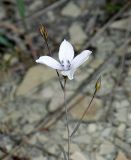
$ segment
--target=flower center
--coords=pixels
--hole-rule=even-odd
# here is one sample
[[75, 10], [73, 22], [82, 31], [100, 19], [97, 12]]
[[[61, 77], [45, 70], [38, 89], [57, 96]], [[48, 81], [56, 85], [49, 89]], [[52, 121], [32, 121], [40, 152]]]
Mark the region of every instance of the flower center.
[[61, 65], [64, 71], [67, 71], [71, 69], [71, 64], [69, 60], [62, 60], [61, 63]]

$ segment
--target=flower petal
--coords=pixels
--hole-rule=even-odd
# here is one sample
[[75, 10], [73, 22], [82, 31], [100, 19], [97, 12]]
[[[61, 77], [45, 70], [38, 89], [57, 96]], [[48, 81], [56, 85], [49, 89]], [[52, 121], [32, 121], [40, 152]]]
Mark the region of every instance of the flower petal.
[[86, 61], [89, 57], [89, 56], [92, 52], [88, 50], [85, 50], [82, 52], [73, 59], [72, 64], [72, 68], [75, 69], [77, 68]]
[[72, 61], [72, 60], [74, 57], [74, 51], [73, 47], [68, 41], [64, 40], [61, 44], [59, 50], [59, 59], [60, 61], [65, 60], [67, 60]]
[[72, 80], [74, 75], [75, 70], [71, 70], [67, 71], [62, 71], [61, 74], [68, 77], [71, 81]]
[[36, 60], [37, 63], [44, 64], [54, 69], [62, 70], [62, 68], [61, 64], [51, 57], [47, 56], [41, 56], [40, 58]]

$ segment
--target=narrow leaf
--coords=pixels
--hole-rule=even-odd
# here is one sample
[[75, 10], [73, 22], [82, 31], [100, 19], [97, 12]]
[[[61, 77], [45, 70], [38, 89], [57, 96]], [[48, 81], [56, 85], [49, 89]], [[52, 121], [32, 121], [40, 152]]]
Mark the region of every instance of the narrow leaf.
[[25, 7], [24, 0], [16, 0], [17, 4], [17, 6], [19, 13], [21, 17], [21, 18], [25, 18]]
[[24, 0], [16, 0], [17, 4], [17, 9], [18, 7], [19, 14], [22, 20], [22, 21], [25, 31], [27, 31], [28, 27], [27, 29], [27, 25], [25, 19], [26, 13]]
[[1, 44], [7, 47], [12, 47], [12, 45], [4, 36], [0, 35], [0, 44]]

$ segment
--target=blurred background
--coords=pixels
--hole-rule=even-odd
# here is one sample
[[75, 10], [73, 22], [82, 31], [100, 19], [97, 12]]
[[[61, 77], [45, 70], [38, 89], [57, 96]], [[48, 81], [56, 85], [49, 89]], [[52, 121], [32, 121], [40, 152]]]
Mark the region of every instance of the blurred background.
[[93, 52], [88, 61], [83, 64], [75, 74], [74, 80], [68, 80], [66, 88], [66, 99], [69, 110], [69, 116], [70, 130], [72, 131], [90, 102], [94, 92], [97, 79], [101, 76], [101, 88], [96, 94], [90, 109], [83, 119], [79, 129], [72, 138], [71, 147], [71, 160], [131, 160], [131, 0], [125, 0], [66, 0], [0, 0], [0, 160], [51, 160], [62, 159], [62, 152], [59, 147], [60, 143], [67, 152], [67, 134], [65, 124], [65, 118], [63, 102], [63, 94], [55, 71], [43, 65], [36, 64], [35, 61], [39, 56], [45, 55], [49, 55], [45, 41], [40, 32], [40, 25], [44, 25], [48, 34], [48, 44], [52, 54], [57, 60], [60, 43], [65, 39], [71, 42], [74, 47], [76, 55], [87, 48]]

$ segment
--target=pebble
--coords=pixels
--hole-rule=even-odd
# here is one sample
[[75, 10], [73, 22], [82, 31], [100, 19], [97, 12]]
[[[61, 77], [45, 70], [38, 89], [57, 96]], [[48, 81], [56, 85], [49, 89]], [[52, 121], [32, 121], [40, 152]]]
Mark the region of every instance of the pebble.
[[33, 112], [35, 113], [31, 112], [29, 112], [26, 116], [26, 120], [30, 123], [34, 123], [38, 121], [39, 119], [40, 121], [40, 114], [38, 113]]
[[127, 118], [128, 112], [127, 108], [120, 108], [117, 112], [116, 114], [115, 112], [115, 115], [116, 119], [120, 122], [125, 122], [126, 123], [127, 122]]
[[131, 78], [131, 67], [129, 67], [128, 72], [128, 76], [130, 76]]
[[32, 160], [47, 160], [47, 157], [40, 156], [38, 157], [32, 157]]
[[5, 13], [4, 6], [3, 8], [1, 4], [0, 9], [0, 20], [1, 20], [5, 18]]
[[109, 78], [109, 74], [108, 76], [104, 76], [104, 77], [105, 78], [101, 77], [101, 87], [98, 93], [98, 95], [105, 95], [110, 93], [111, 92], [114, 85], [114, 82], [112, 78], [110, 76]]
[[91, 140], [91, 135], [90, 137], [87, 133], [86, 135], [82, 135], [74, 137], [72, 140], [74, 142], [78, 144], [90, 144]]
[[115, 152], [115, 148], [113, 144], [107, 141], [104, 141], [100, 146], [100, 152], [99, 150], [100, 155], [106, 155], [111, 154]]
[[35, 1], [32, 3], [31, 4], [29, 7], [29, 10], [32, 12], [36, 11], [36, 7], [37, 9], [42, 7], [43, 6], [43, 2], [40, 0], [36, 0], [38, 1]]
[[119, 151], [117, 156], [115, 160], [128, 160], [125, 155], [122, 151]]
[[90, 160], [82, 154], [83, 153], [78, 152], [74, 152], [71, 156], [71, 159], [74, 160]]
[[75, 3], [71, 2], [69, 2], [62, 10], [62, 15], [76, 18], [77, 17], [81, 14], [81, 10], [80, 9]]
[[26, 124], [25, 126], [24, 124], [23, 131], [25, 134], [29, 134], [34, 128], [34, 126], [30, 124]]
[[131, 127], [126, 129], [126, 133], [125, 138], [126, 136], [126, 140], [130, 145], [131, 141]]
[[106, 138], [111, 140], [113, 136], [113, 128], [111, 127], [109, 128], [107, 128], [103, 129], [103, 130], [101, 134], [102, 137]]
[[11, 58], [12, 57], [11, 54], [6, 53], [3, 58], [4, 61], [9, 61]]
[[118, 137], [122, 138], [123, 139], [125, 135], [126, 124], [125, 123], [121, 123], [121, 125], [120, 123], [117, 129], [117, 133]]
[[48, 139], [49, 141], [48, 137], [43, 134], [37, 134], [37, 138], [38, 142], [42, 143], [43, 144], [47, 143]]
[[51, 22], [53, 22], [55, 19], [55, 17], [52, 11], [48, 11], [47, 14], [48, 17]]
[[69, 33], [71, 41], [71, 42], [75, 47], [77, 50], [81, 49], [82, 46], [87, 39], [86, 33], [84, 31], [80, 23], [74, 23], [70, 26], [69, 31]]
[[125, 18], [120, 20], [118, 20], [114, 22], [110, 25], [110, 28], [115, 29], [124, 30], [128, 30], [128, 28], [131, 32], [131, 21], [130, 16], [129, 18]]
[[93, 133], [96, 132], [97, 128], [96, 124], [89, 124], [88, 127], [88, 131], [89, 133]]
[[[48, 108], [50, 112], [52, 112], [56, 110], [59, 106], [63, 104], [64, 100], [63, 98], [62, 91], [58, 91], [57, 94], [54, 94], [51, 99], [51, 100], [50, 104]], [[55, 91], [53, 92], [55, 93]]]
[[97, 159], [95, 160], [105, 160], [105, 158], [100, 155], [96, 154], [95, 158]]
[[36, 65], [32, 67], [29, 69], [24, 77], [23, 81], [21, 83], [18, 87], [16, 91], [16, 95], [19, 96], [24, 96], [28, 94], [31, 94], [36, 87], [38, 87], [40, 84], [48, 82], [53, 78], [57, 76], [56, 75], [55, 71], [51, 69], [41, 65], [37, 65], [36, 63]]
[[[102, 103], [103, 104], [102, 100], [98, 98], [94, 98], [94, 99], [91, 105], [89, 110], [88, 111], [85, 115], [83, 119], [85, 121], [95, 120], [96, 121], [101, 118], [101, 117], [103, 114], [103, 107]], [[70, 112], [73, 117], [73, 118], [78, 119], [80, 119], [81, 118], [83, 113], [88, 105], [91, 99], [91, 97], [89, 96], [84, 96], [83, 99], [84, 100], [82, 100], [75, 105], [75, 106]], [[78, 95], [78, 98], [82, 96], [83, 95]]]
[[104, 62], [103, 59], [95, 59], [90, 63], [90, 67], [94, 69], [96, 69]]

